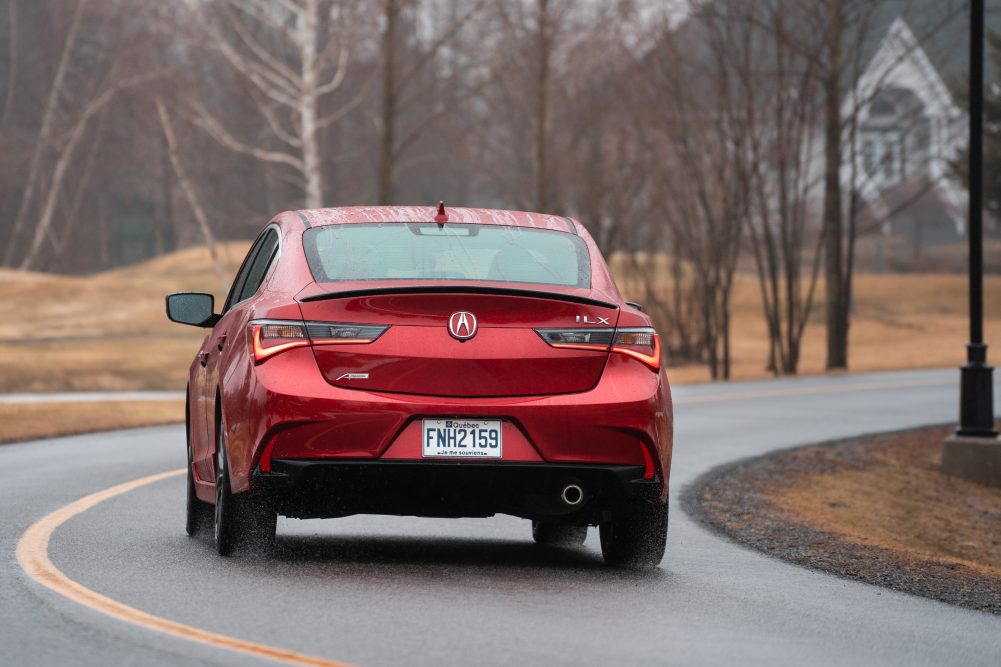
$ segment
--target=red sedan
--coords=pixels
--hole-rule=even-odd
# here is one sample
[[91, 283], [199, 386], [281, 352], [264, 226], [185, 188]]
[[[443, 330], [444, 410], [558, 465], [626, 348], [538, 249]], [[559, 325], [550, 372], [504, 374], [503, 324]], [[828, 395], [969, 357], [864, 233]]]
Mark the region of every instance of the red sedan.
[[219, 313], [210, 294], [184, 293], [167, 296], [167, 315], [173, 321], [210, 329], [191, 367], [187, 394], [188, 534], [213, 524], [218, 553], [268, 551], [275, 543], [277, 514], [297, 518], [340, 517], [361, 513], [446, 517], [487, 517], [500, 512], [532, 520], [533, 539], [542, 544], [572, 546], [583, 543], [589, 526], [599, 526], [602, 554], [613, 565], [654, 566], [663, 558], [668, 522], [668, 491], [673, 431], [672, 405], [657, 334], [640, 308], [623, 300], [594, 241], [579, 221], [559, 216], [486, 209], [450, 209], [430, 207], [355, 207], [285, 212], [272, 219], [253, 244]]

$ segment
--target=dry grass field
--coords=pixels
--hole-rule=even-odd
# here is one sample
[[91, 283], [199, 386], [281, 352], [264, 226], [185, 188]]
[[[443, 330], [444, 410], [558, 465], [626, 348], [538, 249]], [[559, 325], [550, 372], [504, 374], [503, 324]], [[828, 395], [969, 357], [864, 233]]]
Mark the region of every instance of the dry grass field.
[[[850, 336], [849, 365], [852, 372], [960, 366], [965, 360], [965, 345], [968, 339], [967, 281], [964, 274], [861, 274], [856, 276], [854, 305]], [[732, 334], [732, 373], [735, 380], [770, 377], [765, 368], [768, 350], [767, 329], [763, 318], [758, 282], [753, 274], [738, 275], [733, 293]], [[801, 355], [800, 374], [824, 373], [826, 345], [824, 323], [824, 289], [822, 280], [817, 286], [811, 319], [805, 331]], [[988, 276], [985, 280], [986, 338], [992, 349], [992, 358], [996, 361], [1001, 340], [1001, 276]], [[668, 359], [670, 378], [674, 384], [710, 381], [706, 366], [675, 366]], [[613, 261], [613, 269], [627, 298], [642, 301], [643, 292], [617, 261]]]
[[[987, 487], [946, 475], [941, 468], [941, 442], [952, 430], [947, 428], [878, 436], [856, 446], [843, 457], [824, 445], [799, 452], [802, 464], [794, 473], [792, 465], [784, 481], [769, 492], [770, 501], [787, 513], [793, 523], [807, 525], [855, 543], [888, 549], [900, 555], [964, 565], [992, 578], [1001, 579], [1001, 538], [996, 531], [1001, 515], [1001, 489]], [[809, 461], [813, 461], [814, 474], [805, 474]]]
[[[76, 390], [183, 389], [188, 367], [204, 333], [166, 321], [163, 296], [176, 290], [214, 291], [220, 301], [223, 293], [204, 248], [191, 248], [131, 266], [81, 278], [0, 270], [0, 392]], [[857, 278], [855, 310], [851, 335], [850, 364], [853, 371], [953, 366], [962, 364], [967, 333], [965, 277], [958, 275], [906, 275], [862, 275]], [[767, 347], [756, 280], [752, 275], [741, 275], [734, 292], [733, 335], [733, 379], [763, 378]], [[824, 346], [822, 289], [818, 290], [815, 316], [805, 335], [801, 373], [822, 373]], [[1001, 276], [987, 279], [988, 341], [996, 351], [1001, 341]], [[709, 380], [704, 366], [672, 366], [669, 372], [674, 384]], [[237, 241], [222, 248], [230, 274], [234, 273], [248, 245]], [[622, 281], [628, 297], [640, 297], [626, 279]]]
[[49, 404], [0, 404], [0, 443], [125, 428], [182, 422], [184, 418], [184, 402], [180, 400], [170, 401], [159, 400], [155, 401], [103, 402], [84, 402]]
[[[0, 317], [0, 392], [22, 392], [97, 389], [184, 389], [188, 368], [205, 332], [171, 323], [165, 317], [164, 294], [177, 291], [211, 291], [219, 303], [225, 295], [204, 248], [191, 248], [132, 266], [80, 278], [0, 270], [0, 302], [5, 305]], [[249, 244], [240, 241], [221, 248], [230, 274], [235, 272]]]

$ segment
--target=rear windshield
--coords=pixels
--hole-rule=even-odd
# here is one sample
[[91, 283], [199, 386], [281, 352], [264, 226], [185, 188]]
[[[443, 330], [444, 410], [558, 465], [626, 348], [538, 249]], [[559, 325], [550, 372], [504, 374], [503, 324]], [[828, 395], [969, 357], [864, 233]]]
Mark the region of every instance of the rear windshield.
[[578, 235], [558, 231], [500, 225], [413, 223], [374, 223], [334, 225], [310, 228], [303, 235], [305, 253], [315, 280], [319, 282], [373, 280], [415, 280], [496, 281], [582, 287], [590, 288], [590, 261], [586, 246]]

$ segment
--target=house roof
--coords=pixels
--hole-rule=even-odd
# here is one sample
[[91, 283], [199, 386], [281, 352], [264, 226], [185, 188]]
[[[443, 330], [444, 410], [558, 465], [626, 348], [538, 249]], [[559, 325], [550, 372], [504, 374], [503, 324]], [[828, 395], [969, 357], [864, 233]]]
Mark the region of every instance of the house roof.
[[[960, 111], [954, 102], [952, 93], [908, 24], [903, 18], [897, 17], [892, 22], [872, 57], [859, 77], [855, 91], [862, 100], [870, 100], [880, 90], [891, 93], [897, 85], [916, 94], [928, 115], [951, 117], [959, 115]], [[846, 101], [846, 109], [850, 107], [852, 97], [850, 93]]]
[[[969, 67], [969, 3], [956, 0], [911, 0], [905, 3], [894, 0], [878, 0], [873, 3], [867, 31], [862, 41], [862, 64], [869, 62], [875, 54], [895, 21], [903, 20], [910, 29], [931, 65], [949, 88], [965, 88]], [[985, 28], [1001, 35], [1001, 6], [989, 2], [985, 12]], [[990, 83], [999, 77], [988, 54], [985, 60], [985, 80]], [[850, 37], [847, 43], [853, 43]]]

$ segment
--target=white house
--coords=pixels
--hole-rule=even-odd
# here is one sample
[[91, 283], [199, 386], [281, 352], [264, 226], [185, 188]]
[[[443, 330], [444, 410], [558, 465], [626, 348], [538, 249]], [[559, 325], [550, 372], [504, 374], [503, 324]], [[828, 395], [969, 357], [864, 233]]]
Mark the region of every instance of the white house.
[[951, 176], [949, 163], [966, 143], [968, 124], [966, 114], [956, 103], [949, 89], [905, 21], [896, 18], [845, 101], [843, 113], [847, 119], [854, 108], [859, 110], [853, 163], [846, 159], [841, 182], [854, 184], [866, 207], [866, 219], [880, 222], [885, 236], [892, 233], [933, 242], [958, 240], [965, 234], [966, 192]]

